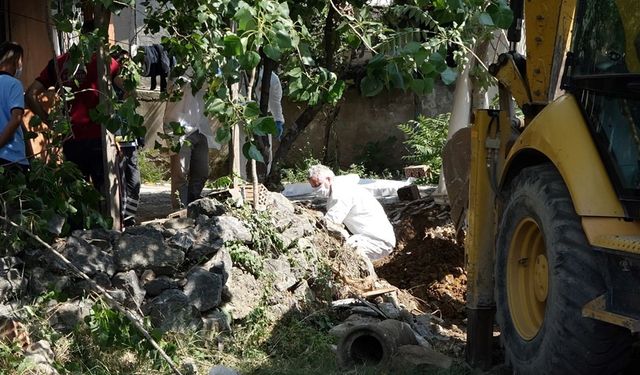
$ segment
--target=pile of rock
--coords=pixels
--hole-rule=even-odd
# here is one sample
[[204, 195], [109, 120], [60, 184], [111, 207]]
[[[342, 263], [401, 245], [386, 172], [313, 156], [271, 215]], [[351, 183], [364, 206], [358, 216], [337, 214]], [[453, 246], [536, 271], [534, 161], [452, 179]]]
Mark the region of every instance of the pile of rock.
[[[280, 248], [259, 255], [255, 245], [261, 234], [251, 229], [256, 225], [242, 219], [241, 210], [212, 198], [204, 198], [190, 204], [184, 217], [159, 220], [121, 232], [104, 230], [75, 231], [70, 237], [58, 241], [53, 247], [119, 302], [131, 310], [146, 315], [156, 330], [181, 332], [197, 330], [208, 335], [229, 329], [233, 320], [243, 319], [257, 307], [262, 306], [274, 319], [315, 300], [313, 286], [320, 271], [322, 252], [327, 252], [318, 244], [337, 244], [316, 226], [314, 214], [295, 206], [280, 194], [270, 192], [268, 203], [270, 223]], [[90, 283], [73, 274], [48, 249], [32, 249], [17, 256], [0, 258], [0, 315], [11, 315], [11, 306], [27, 295], [37, 295], [54, 290], [72, 298], [58, 306], [50, 320], [52, 326], [65, 333], [73, 330], [91, 311], [91, 299], [81, 298], [91, 292]], [[241, 259], [232, 260], [233, 255], [238, 258], [255, 256], [260, 259], [261, 267], [259, 273], [243, 265]]]
[[[243, 320], [258, 307], [263, 308], [272, 320], [315, 302], [358, 296], [375, 285], [364, 286], [361, 279], [368, 274], [365, 264], [353, 251], [346, 250], [322, 225], [317, 211], [309, 210], [293, 204], [279, 193], [268, 193], [267, 214], [261, 216], [270, 229], [267, 235], [256, 224], [257, 214], [211, 198], [204, 198], [190, 204], [183, 216], [158, 220], [120, 232], [104, 230], [75, 231], [70, 237], [58, 241], [53, 248], [121, 304], [136, 314], [147, 316], [155, 330], [181, 332], [197, 331], [209, 337], [230, 329], [234, 321]], [[70, 298], [64, 302], [57, 303], [49, 319], [52, 327], [61, 332], [70, 332], [91, 313], [93, 299], [84, 297], [93, 292], [90, 282], [73, 273], [49, 249], [34, 249], [13, 257], [0, 258], [0, 315], [19, 320], [14, 314], [18, 301], [50, 291], [56, 291]], [[370, 303], [359, 299], [337, 309], [346, 309], [351, 317], [346, 323], [335, 328], [332, 332], [339, 337], [354, 326], [392, 319], [410, 324], [422, 351], [430, 349], [423, 338], [430, 338], [429, 322], [417, 326], [405, 308], [386, 299]], [[47, 342], [39, 342], [34, 352], [40, 367], [51, 367], [52, 353]], [[451, 364], [447, 358], [437, 357], [441, 368]], [[266, 235], [271, 236], [271, 248], [264, 250]], [[260, 267], [253, 267], [251, 261], [257, 261]]]

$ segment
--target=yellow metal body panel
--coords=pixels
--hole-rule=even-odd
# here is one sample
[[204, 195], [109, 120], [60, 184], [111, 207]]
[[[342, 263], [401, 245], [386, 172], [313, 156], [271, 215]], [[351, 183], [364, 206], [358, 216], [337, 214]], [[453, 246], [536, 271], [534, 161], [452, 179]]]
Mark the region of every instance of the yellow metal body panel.
[[632, 222], [617, 218], [589, 217], [582, 217], [582, 225], [588, 240], [591, 245], [640, 255], [640, 222]]
[[519, 154], [528, 150], [535, 150], [545, 155], [558, 169], [564, 180], [570, 193], [577, 213], [581, 216], [624, 217], [624, 210], [616, 194], [576, 101], [572, 95], [565, 95], [547, 106], [529, 125], [515, 142], [508, 155], [506, 167], [502, 173], [501, 182], [503, 182], [510, 167]]
[[572, 26], [576, 0], [561, 0], [557, 1], [539, 0], [526, 0], [525, 7], [525, 22], [527, 49], [527, 78], [533, 103], [545, 103], [554, 99], [556, 85], [562, 66], [564, 55], [568, 45], [570, 31]]
[[521, 108], [526, 104], [530, 103], [531, 101], [529, 90], [524, 79], [517, 68], [512, 56], [505, 53], [506, 62], [500, 67], [495, 76], [502, 85], [509, 88], [510, 93]]
[[609, 311], [607, 311], [606, 304], [606, 295], [602, 295], [587, 303], [583, 308], [582, 313], [583, 317], [588, 317], [606, 322], [629, 329], [633, 333], [640, 332], [640, 321], [636, 319]]
[[474, 124], [471, 129], [471, 157], [472, 163], [470, 167], [469, 194], [468, 229], [465, 241], [466, 263], [466, 269], [468, 274], [467, 299], [467, 307], [474, 308], [493, 305], [493, 294], [494, 286], [493, 282], [495, 217], [494, 207], [495, 197], [491, 187], [489, 172], [485, 163], [487, 156], [486, 140], [491, 119], [487, 111], [476, 111]]

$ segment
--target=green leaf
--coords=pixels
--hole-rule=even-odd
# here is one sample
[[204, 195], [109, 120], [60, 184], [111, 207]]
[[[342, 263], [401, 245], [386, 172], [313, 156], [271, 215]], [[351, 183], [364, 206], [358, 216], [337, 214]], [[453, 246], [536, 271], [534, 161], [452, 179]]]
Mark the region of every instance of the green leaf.
[[173, 134], [177, 136], [183, 135], [185, 134], [185, 130], [183, 126], [178, 122], [173, 121], [175, 122], [170, 122], [169, 125]]
[[250, 51], [245, 54], [241, 56], [239, 60], [242, 68], [246, 70], [250, 70], [256, 67], [260, 62], [260, 56], [257, 52], [253, 51]]
[[251, 142], [248, 142], [243, 145], [243, 154], [244, 154], [246, 158], [256, 160], [256, 161], [264, 163], [264, 159], [263, 156], [258, 149], [255, 144]]
[[424, 88], [425, 84], [423, 79], [413, 79], [410, 83], [409, 85], [412, 91], [418, 95], [422, 95], [424, 92]]
[[430, 73], [435, 71], [435, 66], [430, 63], [425, 61], [424, 63], [420, 65], [420, 70], [422, 74], [426, 75]]
[[246, 118], [252, 118], [256, 117], [260, 115], [260, 109], [258, 103], [254, 101], [250, 101], [245, 107], [243, 113]]
[[279, 61], [281, 57], [282, 53], [280, 49], [276, 46], [270, 44], [264, 47], [264, 52], [266, 56], [275, 61]]
[[290, 77], [294, 78], [298, 78], [301, 77], [302, 73], [302, 69], [299, 67], [295, 67], [287, 72], [286, 74]]
[[252, 7], [244, 1], [240, 1], [237, 6], [238, 8], [233, 18], [238, 21], [238, 26], [239, 30], [243, 30], [243, 31], [255, 29], [257, 25], [254, 18], [254, 11]]
[[402, 75], [399, 70], [398, 65], [394, 63], [387, 65], [387, 72], [389, 79], [389, 80], [392, 85], [392, 87], [397, 88], [404, 90], [405, 88], [404, 80]]
[[344, 91], [346, 87], [346, 83], [342, 80], [339, 80], [333, 85], [331, 89], [327, 94], [325, 99], [327, 103], [335, 104], [343, 95]]
[[292, 43], [291, 36], [284, 31], [280, 30], [276, 32], [276, 36], [277, 44], [281, 49], [287, 49], [292, 48]]
[[456, 79], [458, 74], [457, 70], [454, 69], [450, 67], [447, 67], [441, 74], [441, 78], [444, 83], [448, 85], [456, 81]]
[[374, 96], [378, 94], [383, 90], [384, 86], [383, 82], [373, 77], [366, 76], [362, 80], [360, 84], [360, 88], [363, 95], [369, 97]]
[[503, 29], [507, 29], [511, 26], [513, 19], [513, 13], [509, 7], [506, 4], [500, 3], [500, 5], [493, 4], [487, 7], [487, 11], [490, 15], [493, 21], [494, 25], [498, 27]]
[[404, 48], [404, 52], [408, 54], [415, 54], [422, 49], [422, 45], [420, 43], [413, 41], [411, 42], [409, 42]]
[[309, 45], [305, 43], [301, 43], [299, 47], [301, 58], [302, 63], [305, 65], [310, 66], [314, 66], [315, 62], [310, 51], [309, 46]]
[[494, 26], [494, 23], [492, 18], [491, 15], [485, 12], [481, 12], [478, 16], [478, 20], [481, 25], [490, 26]]
[[216, 132], [215, 141], [220, 144], [223, 145], [229, 142], [231, 138], [231, 133], [230, 128], [226, 127], [227, 126], [223, 126], [219, 128], [218, 128]]
[[224, 112], [225, 108], [225, 104], [223, 100], [218, 98], [215, 98], [214, 100], [209, 103], [208, 102], [207, 111], [210, 114], [220, 114]]
[[224, 47], [224, 55], [228, 57], [234, 56], [238, 56], [242, 54], [242, 45], [240, 37], [234, 34], [226, 34], [223, 39]]
[[384, 54], [377, 54], [368, 61], [367, 67], [367, 71], [374, 70], [380, 68], [385, 65], [386, 60]]
[[260, 136], [264, 136], [270, 134], [275, 135], [277, 131], [277, 126], [276, 128], [275, 120], [270, 115], [266, 117], [261, 117], [256, 119], [252, 121], [251, 126], [253, 133]]

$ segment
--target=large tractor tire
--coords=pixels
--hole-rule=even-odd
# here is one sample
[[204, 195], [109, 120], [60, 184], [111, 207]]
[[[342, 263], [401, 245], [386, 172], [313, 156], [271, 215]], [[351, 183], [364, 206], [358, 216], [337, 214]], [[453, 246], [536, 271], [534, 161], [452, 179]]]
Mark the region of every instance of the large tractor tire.
[[606, 292], [602, 270], [606, 262], [603, 255], [594, 251], [588, 243], [566, 187], [560, 175], [550, 163], [523, 169], [513, 180], [507, 195], [497, 235], [496, 280], [497, 321], [500, 327], [506, 360], [517, 374], [615, 374], [621, 372], [627, 364], [630, 351], [630, 334], [628, 330], [582, 316], [581, 309], [588, 302]]

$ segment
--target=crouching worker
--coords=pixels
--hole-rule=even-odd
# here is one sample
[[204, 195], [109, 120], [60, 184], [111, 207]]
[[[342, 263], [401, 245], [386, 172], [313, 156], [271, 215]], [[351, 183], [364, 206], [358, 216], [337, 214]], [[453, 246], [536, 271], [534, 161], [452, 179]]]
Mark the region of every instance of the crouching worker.
[[346, 243], [356, 249], [357, 253], [363, 257], [371, 275], [375, 277], [375, 273], [371, 261], [384, 257], [391, 253], [396, 243], [394, 231], [381, 205], [370, 192], [356, 184], [336, 181], [334, 173], [327, 167], [323, 165], [316, 165], [309, 168], [308, 180], [317, 195], [327, 199], [327, 211], [324, 217], [328, 223], [338, 224], [344, 224], [351, 234], [346, 238]]

